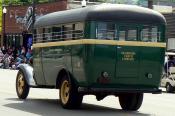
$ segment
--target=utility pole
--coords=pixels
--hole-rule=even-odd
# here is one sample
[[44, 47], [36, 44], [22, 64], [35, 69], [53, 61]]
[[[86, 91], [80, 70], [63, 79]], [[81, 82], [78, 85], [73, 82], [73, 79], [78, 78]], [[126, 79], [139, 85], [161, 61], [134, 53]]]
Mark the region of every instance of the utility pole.
[[153, 0], [148, 0], [148, 8], [153, 9]]
[[33, 10], [32, 15], [32, 32], [34, 35], [34, 29], [35, 17], [35, 11], [36, 13], [35, 9], [36, 5], [36, 0], [33, 0], [32, 5]]
[[7, 10], [5, 6], [3, 6], [3, 45], [4, 45], [6, 49], [7, 45], [6, 47], [7, 44], [6, 35], [6, 24], [5, 26], [6, 22], [5, 24], [6, 18], [6, 16]]

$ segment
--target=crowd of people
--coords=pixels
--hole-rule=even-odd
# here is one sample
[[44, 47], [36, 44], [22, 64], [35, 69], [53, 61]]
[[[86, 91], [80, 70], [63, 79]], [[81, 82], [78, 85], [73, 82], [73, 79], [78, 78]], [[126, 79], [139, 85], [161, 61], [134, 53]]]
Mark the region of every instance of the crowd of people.
[[17, 47], [19, 48], [14, 47], [10, 47], [6, 48], [3, 46], [1, 49], [1, 51], [3, 55], [2, 59], [1, 60], [1, 65], [0, 67], [6, 69], [17, 69], [18, 65], [22, 63], [31, 63], [32, 61], [32, 52], [31, 48], [27, 48], [27, 51], [25, 47]]

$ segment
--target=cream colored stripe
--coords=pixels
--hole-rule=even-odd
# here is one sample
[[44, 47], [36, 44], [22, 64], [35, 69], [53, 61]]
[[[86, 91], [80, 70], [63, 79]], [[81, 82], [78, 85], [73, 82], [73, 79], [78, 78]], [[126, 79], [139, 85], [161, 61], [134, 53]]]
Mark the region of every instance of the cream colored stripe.
[[110, 40], [106, 40], [90, 39], [83, 39], [79, 40], [75, 40], [61, 41], [55, 42], [39, 43], [33, 44], [33, 48], [45, 47], [60, 46], [74, 45], [85, 44], [95, 44], [99, 45], [97, 44], [102, 45], [114, 45], [129, 46], [137, 46], [152, 47], [160, 47], [164, 48], [166, 47], [166, 43], [154, 42], [146, 42], [130, 41], [124, 41]]
[[44, 47], [49, 47], [56, 46], [60, 46], [73, 45], [83, 44], [82, 41], [83, 40], [67, 40], [69, 41], [65, 41], [51, 42], [39, 43], [33, 44], [33, 48]]

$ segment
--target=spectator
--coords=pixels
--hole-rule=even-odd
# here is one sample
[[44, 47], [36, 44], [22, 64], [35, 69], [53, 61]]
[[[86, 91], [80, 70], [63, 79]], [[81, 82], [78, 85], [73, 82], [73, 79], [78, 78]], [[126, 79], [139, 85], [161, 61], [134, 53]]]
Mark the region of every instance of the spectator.
[[2, 60], [3, 66], [4, 69], [8, 69], [9, 67], [10, 62], [9, 55], [7, 52], [6, 53], [3, 58]]
[[8, 69], [9, 68], [15, 69], [17, 68], [19, 64], [24, 63], [32, 63], [33, 59], [32, 61], [32, 50], [30, 48], [27, 50], [27, 54], [26, 51], [25, 47], [19, 48], [18, 49], [14, 47], [10, 48], [12, 47], [8, 47], [8, 49], [4, 49], [6, 48], [3, 46], [0, 51], [1, 51], [2, 49], [5, 54], [3, 55], [2, 62], [3, 66], [2, 64], [2, 68]]
[[1, 49], [2, 53], [5, 54], [6, 54], [6, 49], [4, 45], [3, 46]]
[[17, 56], [17, 50], [13, 45], [12, 52], [13, 55], [12, 55], [14, 59], [15, 60]]
[[32, 50], [29, 48], [26, 54], [26, 59], [28, 63], [29, 60], [32, 56]]
[[22, 47], [21, 54], [23, 55], [27, 54], [26, 53], [25, 47]]

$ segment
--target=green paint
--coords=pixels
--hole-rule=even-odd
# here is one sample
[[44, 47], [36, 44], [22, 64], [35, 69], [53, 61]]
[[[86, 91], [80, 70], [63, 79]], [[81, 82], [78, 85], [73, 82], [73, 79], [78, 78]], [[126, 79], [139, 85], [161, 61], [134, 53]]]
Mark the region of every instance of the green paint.
[[[55, 85], [58, 74], [60, 70], [65, 69], [71, 73], [73, 78], [79, 86], [86, 87], [109, 88], [135, 89], [147, 89], [145, 90], [158, 89], [159, 85], [161, 77], [160, 77], [164, 60], [164, 55], [165, 49], [156, 47], [157, 48], [151, 47], [118, 46], [110, 45], [83, 45], [81, 44], [79, 45], [61, 46], [41, 48], [42, 49], [34, 49], [34, 70], [36, 78], [38, 84], [43, 85]], [[90, 22], [85, 22], [85, 37], [91, 39], [96, 38], [96, 30], [97, 22], [94, 21]], [[100, 77], [102, 72], [107, 72], [109, 76], [109, 81], [105, 84], [97, 83]], [[128, 24], [116, 23], [116, 28], [121, 30], [120, 26], [129, 26], [136, 27], [140, 30], [142, 29], [143, 25], [139, 24]], [[161, 37], [161, 42], [164, 42], [165, 34], [165, 26], [160, 24], [159, 29], [162, 32]], [[137, 36], [138, 34], [137, 41], [141, 40], [140, 37], [140, 32], [139, 30]], [[152, 78], [148, 78], [148, 74], [152, 74]], [[116, 41], [118, 41], [118, 37], [116, 37]]]

